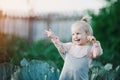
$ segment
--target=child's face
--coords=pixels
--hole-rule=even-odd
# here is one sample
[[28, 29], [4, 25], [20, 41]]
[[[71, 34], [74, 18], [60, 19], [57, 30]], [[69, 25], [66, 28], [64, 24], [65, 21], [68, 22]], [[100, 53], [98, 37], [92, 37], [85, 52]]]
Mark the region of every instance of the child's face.
[[81, 28], [73, 28], [72, 31], [72, 42], [76, 45], [83, 46], [81, 45], [86, 45], [88, 40], [87, 39], [87, 35], [84, 29], [80, 27]]

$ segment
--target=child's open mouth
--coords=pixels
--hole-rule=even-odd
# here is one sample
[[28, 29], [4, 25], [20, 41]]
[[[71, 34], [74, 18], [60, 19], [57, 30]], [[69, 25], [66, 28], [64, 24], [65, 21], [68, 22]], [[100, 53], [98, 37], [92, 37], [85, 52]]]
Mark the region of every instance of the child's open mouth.
[[75, 41], [80, 41], [80, 39], [75, 39]]

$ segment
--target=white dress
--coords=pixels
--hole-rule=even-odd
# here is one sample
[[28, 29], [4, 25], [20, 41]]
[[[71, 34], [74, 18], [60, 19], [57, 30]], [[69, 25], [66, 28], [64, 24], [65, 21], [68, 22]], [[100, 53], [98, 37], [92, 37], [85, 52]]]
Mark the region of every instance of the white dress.
[[[89, 63], [90, 58], [89, 57], [89, 56], [91, 49], [92, 46], [88, 45], [89, 46], [77, 46], [71, 43], [70, 45], [71, 45], [70, 49], [67, 51], [65, 52], [67, 53], [60, 53], [64, 60], [64, 65], [60, 76], [59, 80], [88, 80]], [[64, 47], [66, 46], [65, 44]]]

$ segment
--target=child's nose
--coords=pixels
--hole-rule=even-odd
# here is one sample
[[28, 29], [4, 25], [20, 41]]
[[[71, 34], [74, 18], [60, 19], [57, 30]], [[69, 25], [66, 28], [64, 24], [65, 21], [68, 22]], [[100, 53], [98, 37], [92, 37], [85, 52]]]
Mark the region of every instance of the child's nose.
[[78, 38], [78, 35], [75, 35], [75, 38]]

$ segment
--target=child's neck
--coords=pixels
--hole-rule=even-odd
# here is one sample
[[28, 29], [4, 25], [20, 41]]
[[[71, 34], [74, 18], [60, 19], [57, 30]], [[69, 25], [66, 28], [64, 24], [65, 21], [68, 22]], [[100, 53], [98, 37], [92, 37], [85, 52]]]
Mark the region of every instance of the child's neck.
[[91, 44], [87, 43], [84, 43], [86, 44], [82, 44], [78, 45], [76, 44], [74, 45], [81, 46], [87, 46]]

